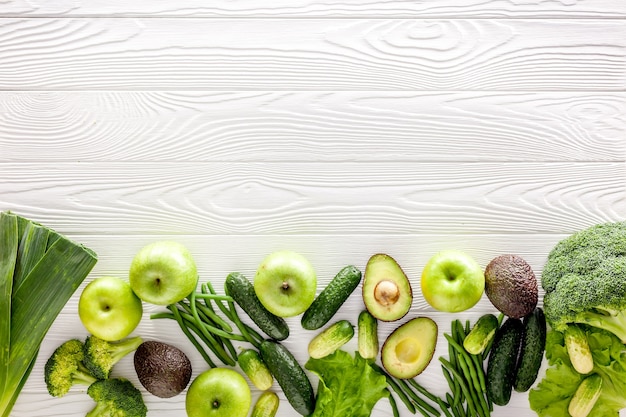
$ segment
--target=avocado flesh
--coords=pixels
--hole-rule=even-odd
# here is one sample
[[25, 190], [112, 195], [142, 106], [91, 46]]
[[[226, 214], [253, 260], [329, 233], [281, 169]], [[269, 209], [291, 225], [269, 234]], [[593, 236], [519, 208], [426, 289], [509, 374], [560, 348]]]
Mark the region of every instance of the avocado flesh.
[[397, 378], [404, 379], [412, 378], [420, 374], [429, 364], [434, 354], [437, 342], [438, 328], [436, 324], [432, 319], [425, 317], [417, 317], [410, 320], [396, 329], [390, 334], [385, 342], [381, 351], [381, 358], [383, 366], [389, 374]]
[[411, 306], [413, 298], [411, 285], [406, 275], [398, 263], [391, 256], [384, 254], [374, 254], [369, 260], [366, 266], [363, 281], [363, 299], [366, 307], [370, 314], [380, 320], [385, 321], [392, 321], [397, 320], [405, 316], [408, 312]]

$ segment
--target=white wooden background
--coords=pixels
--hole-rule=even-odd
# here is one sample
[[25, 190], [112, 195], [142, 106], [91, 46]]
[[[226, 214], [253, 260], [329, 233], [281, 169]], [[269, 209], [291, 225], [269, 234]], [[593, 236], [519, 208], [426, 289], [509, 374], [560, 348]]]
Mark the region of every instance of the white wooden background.
[[[354, 264], [363, 269], [370, 254], [385, 251], [396, 258], [412, 280], [416, 299], [409, 315], [430, 315], [447, 332], [451, 318], [474, 319], [492, 308], [485, 296], [475, 308], [455, 316], [432, 311], [418, 292], [421, 269], [428, 258], [441, 249], [464, 249], [483, 265], [502, 252], [522, 255], [540, 275], [548, 251], [560, 238], [595, 223], [626, 218], [626, 2], [619, 0], [275, 0], [175, 0], [0, 0], [0, 210], [9, 209], [44, 223], [98, 251], [99, 262], [86, 282], [103, 274], [124, 277], [135, 251], [156, 239], [175, 239], [187, 245], [196, 257], [202, 279], [221, 287], [226, 274], [237, 269], [251, 278], [262, 257], [277, 249], [291, 249], [305, 254], [318, 271], [320, 290], [343, 265]], [[12, 417], [83, 416], [94, 404], [79, 388], [60, 400], [48, 396], [42, 379], [43, 363], [55, 347], [69, 338], [86, 336], [77, 314], [77, 292], [49, 331], [35, 369], [14, 409]], [[145, 318], [135, 333], [175, 344], [191, 355], [195, 376], [206, 367], [172, 322], [152, 321], [147, 316], [158, 309], [146, 306]], [[184, 395], [165, 400], [145, 394], [150, 417], [184, 416]], [[306, 361], [306, 345], [314, 332], [303, 331], [295, 317], [287, 344], [302, 362]], [[532, 416], [525, 394], [514, 394], [509, 406], [497, 409], [493, 416]], [[447, 391], [436, 357], [419, 380], [438, 393]], [[363, 305], [357, 290], [337, 316], [354, 320]], [[117, 366], [116, 373], [137, 383], [130, 357]], [[388, 402], [381, 400], [372, 415], [392, 416]], [[279, 417], [297, 416], [282, 396]], [[398, 324], [383, 324], [381, 340]], [[446, 346], [441, 336], [436, 356], [445, 355]]]

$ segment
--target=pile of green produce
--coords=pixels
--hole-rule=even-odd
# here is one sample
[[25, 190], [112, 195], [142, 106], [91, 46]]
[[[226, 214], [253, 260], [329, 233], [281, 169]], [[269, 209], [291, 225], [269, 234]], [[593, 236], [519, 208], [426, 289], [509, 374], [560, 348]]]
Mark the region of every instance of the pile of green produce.
[[[442, 398], [425, 389], [416, 378], [429, 366], [435, 352], [439, 330], [432, 318], [419, 316], [404, 319], [411, 309], [414, 296], [410, 281], [394, 257], [379, 252], [370, 257], [363, 273], [353, 265], [344, 266], [318, 294], [316, 272], [304, 256], [287, 250], [271, 253], [259, 265], [253, 280], [236, 271], [226, 277], [222, 294], [208, 282], [199, 283], [197, 268], [189, 251], [177, 242], [161, 241], [146, 246], [135, 255], [129, 273], [129, 282], [104, 277], [91, 281], [79, 299], [79, 318], [93, 336], [84, 343], [73, 339], [58, 348], [46, 366], [46, 379], [51, 395], [62, 396], [75, 384], [85, 384], [98, 405], [87, 415], [96, 416], [112, 408], [128, 408], [120, 415], [135, 416], [146, 415], [140, 391], [127, 387], [132, 394], [123, 401], [115, 397], [115, 385], [129, 382], [108, 376], [117, 359], [99, 369], [88, 357], [88, 347], [102, 335], [102, 345], [114, 346], [135, 329], [142, 312], [141, 302], [164, 306], [164, 311], [152, 315], [153, 319], [174, 319], [209, 367], [193, 380], [183, 352], [178, 353], [184, 369], [174, 369], [176, 385], [163, 386], [162, 380], [171, 380], [167, 364], [157, 353], [177, 350], [170, 346], [139, 350], [140, 337], [127, 351], [142, 350], [134, 355], [137, 374], [146, 391], [164, 398], [186, 391], [186, 410], [189, 417], [202, 417], [212, 411], [235, 417], [275, 417], [280, 403], [272, 388], [276, 381], [293, 409], [305, 417], [369, 416], [380, 399], [388, 400], [396, 417], [401, 403], [410, 413], [430, 417], [488, 417], [497, 406], [507, 406], [514, 392], [529, 392], [530, 406], [540, 417], [615, 417], [626, 402], [626, 222], [597, 225], [564, 239], [550, 252], [541, 281], [545, 294], [542, 307], [538, 305], [538, 282], [529, 264], [517, 255], [498, 255], [483, 269], [464, 252], [453, 250], [439, 252], [426, 263], [420, 281], [423, 298], [436, 310], [453, 313], [471, 309], [485, 293], [495, 310], [472, 323], [453, 319], [449, 333], [444, 333], [448, 354], [439, 358], [442, 375], [448, 383], [448, 391]], [[308, 346], [309, 360], [300, 365], [288, 348], [290, 331], [286, 318], [301, 315], [302, 329], [316, 332]], [[360, 285], [364, 307], [355, 326], [349, 319], [333, 320], [335, 314]], [[93, 301], [92, 288], [111, 293], [105, 315]], [[2, 217], [2, 238], [17, 249], [22, 244], [8, 242], [13, 230], [8, 217]], [[398, 323], [384, 341], [378, 342], [378, 324]], [[13, 290], [0, 286], [5, 302], [25, 285], [12, 279]], [[105, 327], [102, 317], [117, 317], [112, 321], [121, 323], [113, 333], [102, 332]], [[253, 405], [249, 384], [239, 371], [262, 393]], [[343, 347], [357, 335], [358, 351], [348, 353]], [[536, 385], [545, 353], [550, 368]], [[319, 377], [315, 390], [306, 371]], [[3, 276], [15, 276], [20, 269], [15, 267]], [[11, 258], [0, 265], [11, 267]], [[14, 236], [31, 234], [19, 230]]]
[[626, 407], [626, 324], [626, 221], [596, 225], [578, 232], [559, 242], [550, 253], [542, 275], [542, 285], [545, 290], [544, 307], [547, 320], [553, 330], [549, 333], [546, 348], [546, 356], [550, 366], [543, 379], [529, 395], [530, 406], [539, 416], [552, 417], [570, 416], [579, 417], [603, 417], [618, 416], [620, 409]]

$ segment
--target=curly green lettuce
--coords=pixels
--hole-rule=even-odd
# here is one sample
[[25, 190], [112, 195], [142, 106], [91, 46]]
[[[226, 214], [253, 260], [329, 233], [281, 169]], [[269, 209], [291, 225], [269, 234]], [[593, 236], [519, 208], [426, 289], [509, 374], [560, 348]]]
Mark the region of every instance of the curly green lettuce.
[[[586, 377], [574, 370], [565, 346], [563, 333], [553, 330], [548, 333], [546, 343], [546, 356], [549, 366], [543, 379], [529, 393], [530, 408], [541, 417], [569, 417], [568, 408], [569, 403], [581, 381]], [[626, 407], [626, 347], [617, 336], [607, 331], [591, 326], [583, 326], [587, 337], [594, 361], [594, 368], [592, 372], [600, 375], [603, 380], [601, 395], [591, 411], [588, 417], [619, 417], [619, 410]]]
[[390, 395], [385, 377], [373, 368], [368, 361], [360, 356], [357, 351], [353, 357], [345, 351], [339, 350], [334, 353], [321, 359], [309, 359], [304, 367], [316, 374], [319, 378], [315, 411], [310, 417], [369, 417], [376, 403], [382, 398], [386, 398]]

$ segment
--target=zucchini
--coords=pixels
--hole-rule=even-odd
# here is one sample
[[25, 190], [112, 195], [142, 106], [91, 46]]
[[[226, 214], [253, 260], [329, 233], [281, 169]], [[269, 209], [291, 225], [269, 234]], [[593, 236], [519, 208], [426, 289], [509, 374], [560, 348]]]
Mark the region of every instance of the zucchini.
[[479, 318], [463, 341], [463, 346], [468, 353], [475, 355], [482, 354], [492, 341], [499, 326], [498, 318], [492, 314], [485, 314]]
[[271, 391], [264, 391], [259, 397], [256, 402], [252, 410], [251, 417], [272, 417], [276, 416], [280, 401], [278, 395]]
[[355, 332], [354, 327], [348, 320], [340, 320], [329, 326], [313, 338], [308, 345], [308, 352], [311, 358], [318, 359], [330, 355], [353, 338]]
[[304, 329], [311, 330], [316, 330], [327, 324], [360, 283], [362, 274], [360, 270], [353, 266], [352, 264], [341, 269], [326, 287], [320, 293], [309, 307], [304, 313], [301, 319], [301, 324]]
[[303, 416], [307, 416], [313, 413], [315, 406], [315, 395], [311, 384], [304, 370], [288, 349], [278, 342], [271, 340], [264, 340], [260, 346], [260, 353], [261, 357], [278, 383], [288, 401], [297, 412]]
[[284, 319], [275, 315], [267, 310], [261, 303], [256, 294], [252, 283], [242, 274], [238, 272], [233, 272], [228, 275], [225, 281], [225, 291], [235, 302], [253, 321], [266, 335], [275, 340], [280, 341], [286, 339], [289, 335], [289, 329], [288, 325]]
[[588, 343], [585, 332], [578, 326], [570, 323], [564, 333], [564, 343], [571, 362], [575, 370], [581, 374], [589, 374], [593, 369], [593, 358]]
[[358, 317], [358, 353], [365, 359], [374, 359], [377, 357], [379, 350], [379, 344], [377, 328], [378, 328], [378, 320], [367, 310], [363, 310]]
[[534, 311], [523, 319], [524, 327], [520, 352], [517, 364], [516, 375], [514, 386], [514, 390], [518, 392], [524, 392], [528, 391], [537, 378], [539, 370], [541, 366], [545, 349], [547, 328], [545, 316], [542, 309], [537, 307]]
[[253, 349], [244, 349], [238, 356], [238, 362], [242, 370], [250, 380], [255, 387], [262, 391], [268, 390], [273, 385], [273, 377], [266, 364], [262, 360], [258, 352]]
[[516, 318], [508, 318], [496, 332], [487, 365], [486, 382], [486, 386], [487, 396], [494, 404], [502, 406], [508, 404], [512, 393], [512, 389], [515, 378], [516, 367], [518, 354], [520, 347], [523, 330], [523, 324], [521, 320]]
[[602, 390], [602, 377], [599, 375], [594, 373], [583, 380], [577, 388], [568, 406], [568, 412], [573, 417], [585, 417], [589, 415], [600, 395]]

